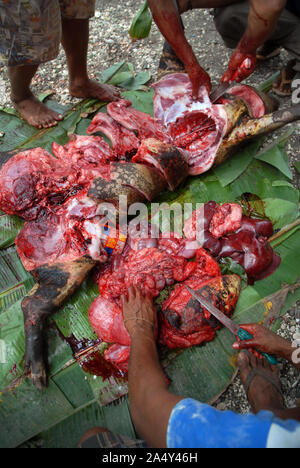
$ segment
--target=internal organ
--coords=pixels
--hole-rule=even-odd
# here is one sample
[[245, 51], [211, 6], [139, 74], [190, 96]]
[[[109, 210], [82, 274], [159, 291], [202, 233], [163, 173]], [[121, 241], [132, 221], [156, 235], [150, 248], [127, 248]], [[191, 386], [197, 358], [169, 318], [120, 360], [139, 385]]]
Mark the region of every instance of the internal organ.
[[[178, 254], [180, 242], [174, 244], [171, 235], [158, 239], [156, 248], [145, 248], [141, 250], [129, 250], [118, 263], [112, 262], [110, 268], [105, 267], [99, 281], [99, 289], [101, 296], [94, 301], [89, 310], [89, 318], [92, 326], [98, 337], [111, 345], [105, 353], [105, 358], [122, 370], [126, 370], [126, 362], [123, 357], [129, 356], [130, 339], [123, 322], [120, 297], [125, 294], [129, 286], [135, 285], [141, 288], [143, 292], [155, 298], [166, 285], [171, 285], [176, 282], [191, 286], [195, 289], [201, 289], [202, 285], [209, 283], [213, 279], [218, 278], [218, 292], [223, 298], [223, 304], [228, 315], [232, 314], [239, 294], [240, 286], [239, 280], [235, 280], [232, 290], [234, 298], [227, 305], [227, 296], [225, 296], [225, 289], [218, 264], [204, 249], [198, 249], [195, 261], [189, 262]], [[180, 339], [171, 341], [167, 336], [178, 332], [174, 329], [174, 323], [169, 320], [170, 316], [166, 301], [161, 319], [161, 329], [159, 333], [159, 341], [171, 347], [186, 347], [212, 340], [217, 327], [214, 322], [214, 329], [207, 320], [191, 319], [188, 329], [179, 331]], [[183, 285], [187, 301], [182, 307], [181, 312], [192, 297]], [[194, 314], [202, 314], [200, 305]], [[178, 284], [174, 291], [178, 291]], [[206, 310], [206, 317], [210, 316]], [[171, 302], [173, 297], [171, 292]]]
[[189, 277], [195, 269], [197, 265], [193, 262], [189, 262], [184, 258], [180, 256], [170, 254], [165, 251], [158, 248], [146, 248], [139, 251], [132, 250], [127, 257], [119, 266], [116, 271], [111, 271], [100, 277], [99, 284], [99, 290], [101, 295], [106, 298], [112, 298], [119, 300], [120, 296], [127, 292], [128, 287], [133, 286], [139, 286], [144, 293], [149, 293], [153, 297], [157, 297], [160, 291], [167, 286], [174, 284], [175, 281], [181, 281]]
[[219, 206], [214, 202], [209, 202], [200, 209], [193, 212], [192, 216], [186, 221], [184, 228], [185, 236], [191, 241], [197, 242], [215, 257], [219, 259], [223, 257], [230, 257], [239, 263], [244, 269], [248, 276], [249, 283], [265, 278], [274, 272], [280, 264], [281, 260], [279, 256], [275, 253], [268, 242], [268, 238], [273, 234], [273, 227], [270, 221], [250, 218], [242, 215], [242, 211], [238, 204], [226, 204]]

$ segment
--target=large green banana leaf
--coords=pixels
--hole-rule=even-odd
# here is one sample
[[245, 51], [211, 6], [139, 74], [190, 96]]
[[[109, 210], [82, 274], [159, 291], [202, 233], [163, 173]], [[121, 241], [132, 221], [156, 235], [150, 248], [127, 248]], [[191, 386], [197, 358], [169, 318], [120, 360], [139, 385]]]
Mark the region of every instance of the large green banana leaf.
[[[23, 224], [21, 220], [0, 213], [0, 340], [3, 362], [0, 358], [0, 420], [1, 426], [0, 447], [14, 447], [42, 432], [46, 446], [74, 446], [80, 435], [91, 425], [104, 425], [114, 431], [133, 437], [134, 433], [128, 410], [127, 396], [127, 382], [119, 373], [105, 379], [83, 371], [85, 359], [100, 359], [106, 344], [95, 345], [95, 336], [88, 320], [88, 308], [98, 293], [96, 284], [89, 277], [81, 287], [51, 319], [49, 329], [49, 388], [41, 393], [22, 375], [22, 370], [25, 347], [22, 311], [20, 305], [22, 299], [34, 284], [32, 277], [24, 270], [14, 247], [14, 239]], [[286, 156], [282, 143], [288, 136], [275, 140], [265, 153], [260, 149], [262, 140], [253, 144], [219, 169], [199, 177], [188, 179], [175, 194], [165, 193], [157, 201], [168, 205], [189, 203], [195, 204], [214, 200], [220, 202], [240, 200], [245, 209], [270, 218], [278, 230], [293, 222], [299, 217], [299, 192], [292, 186], [285, 166]], [[171, 390], [183, 395], [188, 395], [206, 402], [212, 401], [226, 389], [235, 373], [232, 344], [233, 338], [227, 330], [222, 329], [214, 341], [202, 347], [196, 347], [177, 353], [160, 350], [166, 372], [172, 382]], [[275, 249], [282, 257], [281, 266], [272, 276], [251, 286], [244, 286], [234, 316], [239, 323], [264, 320], [267, 314], [269, 322], [276, 326], [278, 317], [300, 298], [300, 257], [299, 253], [300, 233], [298, 224], [274, 241]], [[8, 151], [40, 146], [50, 151], [53, 140], [63, 144], [68, 140], [68, 135], [73, 132], [84, 134], [94, 112], [104, 105], [92, 100], [85, 100], [72, 109], [60, 109], [66, 117], [56, 128], [37, 131], [13, 114], [9, 114], [4, 110], [0, 111], [0, 126], [5, 134], [0, 144], [0, 151], [4, 154]], [[129, 89], [122, 95], [132, 101], [135, 108], [149, 113], [153, 112], [152, 102], [153, 92], [142, 85], [140, 76], [133, 84], [132, 65], [121, 62], [104, 73], [103, 80], [124, 83], [124, 73], [131, 74]], [[81, 352], [73, 354], [70, 345], [80, 343]], [[66, 440], [65, 427], [77, 427]], [[277, 155], [277, 163], [269, 160], [273, 153]], [[105, 406], [119, 399], [118, 404]]]

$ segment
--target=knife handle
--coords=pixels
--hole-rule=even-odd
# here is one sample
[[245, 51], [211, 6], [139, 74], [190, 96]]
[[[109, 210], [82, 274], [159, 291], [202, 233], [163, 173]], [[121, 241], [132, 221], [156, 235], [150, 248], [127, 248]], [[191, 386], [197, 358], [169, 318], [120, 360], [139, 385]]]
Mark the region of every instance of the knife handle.
[[[249, 332], [243, 329], [239, 329], [238, 332], [238, 336], [242, 341], [251, 340], [253, 337]], [[257, 350], [258, 352], [266, 358], [271, 365], [277, 365], [278, 363], [276, 356], [265, 353], [261, 351]]]

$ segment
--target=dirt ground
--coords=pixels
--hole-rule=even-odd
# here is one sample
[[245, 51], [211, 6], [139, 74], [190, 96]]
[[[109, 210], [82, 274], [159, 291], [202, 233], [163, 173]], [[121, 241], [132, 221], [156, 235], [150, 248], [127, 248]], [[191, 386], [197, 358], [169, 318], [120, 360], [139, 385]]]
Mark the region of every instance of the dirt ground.
[[[88, 57], [89, 72], [91, 77], [98, 78], [101, 71], [121, 60], [132, 62], [136, 71], [149, 71], [155, 80], [156, 72], [162, 48], [163, 38], [154, 24], [150, 36], [145, 40], [133, 43], [130, 38], [128, 32], [131, 22], [142, 3], [142, 0], [97, 0], [96, 15], [90, 22], [90, 41]], [[225, 70], [232, 51], [226, 49], [214, 26], [211, 10], [198, 10], [186, 13], [183, 17], [187, 36], [201, 64], [211, 74], [212, 80], [216, 85]], [[41, 65], [32, 83], [32, 91], [37, 94], [48, 89], [53, 89], [56, 93], [54, 99], [62, 103], [77, 102], [76, 98], [71, 98], [68, 93], [68, 75], [63, 50], [54, 61]], [[245, 412], [250, 409], [238, 376], [220, 399], [216, 402], [215, 406], [220, 409], [229, 409], [239, 412]], [[291, 407], [300, 396], [300, 383], [299, 374], [290, 366], [282, 362], [280, 364], [282, 382], [287, 406]], [[282, 67], [290, 57], [283, 50], [281, 55], [259, 66], [248, 82], [255, 85], [262, 83]], [[291, 339], [296, 330], [300, 328], [300, 318], [299, 307], [295, 306], [283, 320], [280, 331], [284, 337]], [[300, 144], [299, 131], [300, 125], [298, 122], [296, 132], [290, 140], [287, 148], [291, 166], [294, 176], [293, 184], [299, 188], [299, 176], [294, 169], [293, 162], [300, 160]], [[10, 92], [6, 69], [0, 66], [0, 106], [10, 106]], [[291, 104], [291, 98], [282, 99], [282, 106], [287, 106]]]

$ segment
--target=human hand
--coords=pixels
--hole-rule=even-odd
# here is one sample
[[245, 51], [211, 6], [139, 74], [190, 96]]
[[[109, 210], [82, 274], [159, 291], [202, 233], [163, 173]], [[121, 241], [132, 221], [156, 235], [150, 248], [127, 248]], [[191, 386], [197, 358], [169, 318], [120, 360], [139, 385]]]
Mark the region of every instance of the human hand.
[[201, 86], [205, 86], [208, 92], [209, 93], [210, 93], [212, 88], [211, 84], [211, 80], [210, 77], [206, 71], [197, 63], [198, 64], [194, 64], [191, 66], [185, 65], [185, 69], [189, 76], [190, 80], [192, 84], [192, 95], [194, 99], [197, 99], [199, 95], [199, 89]]
[[250, 340], [241, 341], [233, 343], [233, 348], [237, 350], [242, 350], [246, 349], [255, 350], [255, 349], [265, 353], [277, 356], [284, 356], [284, 352], [290, 345], [288, 342], [276, 334], [262, 326], [257, 324], [248, 324], [244, 325], [240, 325], [240, 328], [245, 330], [250, 333], [254, 338]]
[[256, 65], [256, 54], [252, 53], [247, 53], [237, 49], [231, 58], [226, 73], [222, 76], [221, 82], [240, 82], [248, 77], [252, 74], [255, 69]]
[[131, 338], [134, 332], [151, 334], [153, 337], [156, 327], [156, 312], [152, 298], [149, 294], [143, 295], [142, 291], [136, 287], [130, 287], [128, 290], [127, 295], [123, 295], [121, 299], [123, 307], [123, 317], [125, 326]]

